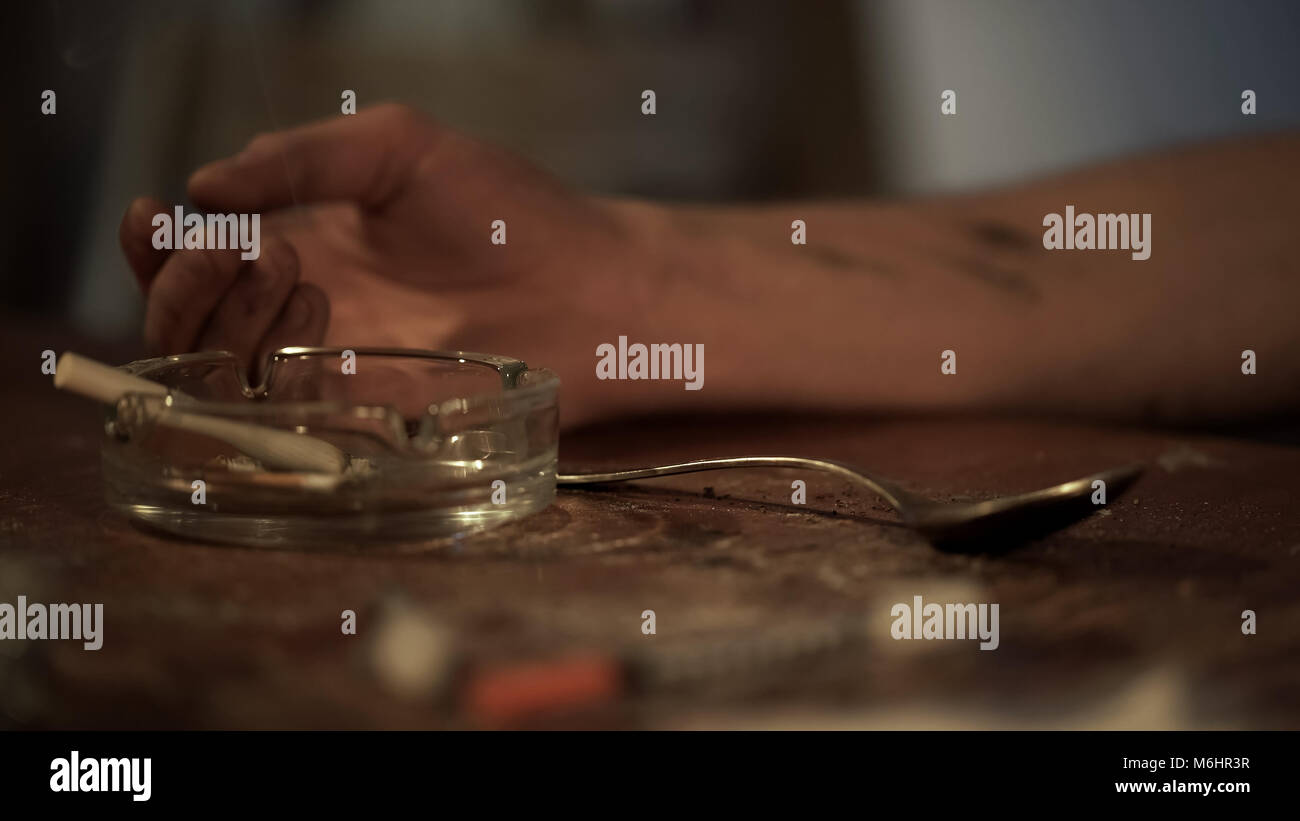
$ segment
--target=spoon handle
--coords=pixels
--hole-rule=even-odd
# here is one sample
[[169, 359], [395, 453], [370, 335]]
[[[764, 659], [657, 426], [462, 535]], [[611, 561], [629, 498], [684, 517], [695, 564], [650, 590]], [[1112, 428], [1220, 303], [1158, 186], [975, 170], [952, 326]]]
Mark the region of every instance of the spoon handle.
[[781, 468], [800, 468], [832, 473], [866, 487], [883, 498], [901, 515], [915, 500], [913, 496], [890, 481], [873, 476], [844, 463], [824, 459], [788, 456], [745, 456], [696, 460], [688, 462], [628, 470], [597, 473], [557, 474], [557, 485], [564, 486], [595, 484], [651, 478], [713, 470], [752, 467]]

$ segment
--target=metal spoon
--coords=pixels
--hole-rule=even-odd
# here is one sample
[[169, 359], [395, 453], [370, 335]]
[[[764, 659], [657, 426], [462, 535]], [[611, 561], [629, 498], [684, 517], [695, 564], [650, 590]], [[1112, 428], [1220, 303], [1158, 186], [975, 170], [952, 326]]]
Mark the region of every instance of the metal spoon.
[[997, 552], [1054, 531], [1083, 518], [1102, 506], [1092, 502], [1095, 481], [1104, 481], [1106, 502], [1114, 501], [1141, 473], [1144, 466], [1137, 464], [1115, 468], [1031, 492], [978, 501], [960, 502], [938, 502], [905, 490], [893, 482], [870, 474], [844, 463], [824, 459], [784, 456], [751, 456], [700, 460], [647, 468], [599, 473], [557, 474], [558, 486], [575, 486], [651, 478], [702, 471], [749, 467], [801, 468], [829, 472], [866, 487], [887, 501], [902, 518], [903, 523], [942, 549], [966, 552]]

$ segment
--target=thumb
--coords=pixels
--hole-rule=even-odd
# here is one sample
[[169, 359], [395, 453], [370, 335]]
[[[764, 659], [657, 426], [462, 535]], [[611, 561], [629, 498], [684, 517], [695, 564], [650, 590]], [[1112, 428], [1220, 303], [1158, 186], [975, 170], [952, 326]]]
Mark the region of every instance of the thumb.
[[240, 154], [203, 166], [191, 176], [187, 189], [192, 200], [204, 209], [244, 212], [261, 212], [294, 205], [345, 200], [367, 208], [379, 208], [399, 194], [420, 158], [438, 138], [448, 134], [411, 108], [396, 104], [383, 104], [360, 112], [256, 137]]

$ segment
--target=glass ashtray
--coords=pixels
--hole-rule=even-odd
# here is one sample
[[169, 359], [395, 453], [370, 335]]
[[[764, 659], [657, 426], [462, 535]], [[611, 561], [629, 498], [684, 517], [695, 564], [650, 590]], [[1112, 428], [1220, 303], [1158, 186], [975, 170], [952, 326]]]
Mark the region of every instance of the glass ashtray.
[[[373, 540], [426, 540], [485, 529], [545, 508], [554, 500], [558, 434], [558, 377], [546, 369], [530, 369], [522, 361], [490, 355], [408, 349], [294, 347], [274, 352], [261, 385], [251, 388], [234, 355], [224, 352], [189, 354], [132, 362], [123, 370], [165, 386], [167, 394], [127, 393], [109, 410], [102, 459], [106, 498], [113, 507], [148, 525], [187, 538], [269, 547], [363, 547]], [[271, 429], [325, 441], [341, 452], [341, 473], [273, 468], [208, 431], [229, 421], [245, 431]], [[161, 421], [181, 413], [203, 419], [202, 431]]]

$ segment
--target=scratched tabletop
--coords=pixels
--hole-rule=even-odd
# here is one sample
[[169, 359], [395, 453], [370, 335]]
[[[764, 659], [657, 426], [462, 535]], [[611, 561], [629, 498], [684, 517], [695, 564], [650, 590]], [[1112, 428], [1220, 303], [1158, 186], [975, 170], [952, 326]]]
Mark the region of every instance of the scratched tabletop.
[[[1133, 487], [1089, 518], [1040, 541], [992, 556], [941, 553], [907, 530], [884, 503], [832, 476], [791, 470], [745, 469], [562, 492], [550, 509], [483, 534], [418, 544], [357, 545], [347, 552], [287, 552], [191, 543], [140, 529], [103, 502], [98, 454], [102, 412], [82, 400], [59, 394], [39, 372], [39, 351], [67, 341], [24, 327], [7, 329], [0, 465], [0, 601], [103, 603], [102, 649], [88, 652], [76, 641], [0, 640], [0, 728], [454, 728], [496, 726], [618, 728], [1300, 728], [1300, 448], [1217, 436], [1007, 419], [880, 420], [864, 416], [784, 416], [635, 420], [564, 434], [561, 467], [627, 467], [710, 456], [787, 454], [848, 460], [939, 499], [968, 499], [1032, 489], [1138, 460], [1149, 468]], [[983, 652], [975, 641], [896, 640], [890, 608], [918, 596], [926, 603], [998, 603], [999, 646]], [[82, 353], [124, 362], [137, 352], [82, 345]], [[792, 502], [793, 481], [806, 481], [806, 503]], [[355, 614], [355, 634], [343, 632], [344, 610]], [[1255, 613], [1253, 635], [1242, 631], [1247, 609]], [[633, 670], [612, 680], [591, 670]]]

